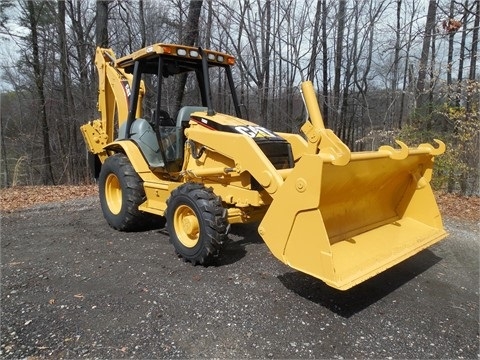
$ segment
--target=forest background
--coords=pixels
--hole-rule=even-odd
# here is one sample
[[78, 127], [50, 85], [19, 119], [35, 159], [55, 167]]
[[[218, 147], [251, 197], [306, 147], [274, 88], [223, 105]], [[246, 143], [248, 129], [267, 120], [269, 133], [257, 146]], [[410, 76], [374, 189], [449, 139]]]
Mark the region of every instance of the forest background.
[[[468, 195], [480, 195], [480, 77], [477, 63], [480, 14], [480, 0], [338, 0], [190, 0], [124, 0], [104, 1], [82, 0], [48, 1], [2, 0], [0, 4], [0, 29], [1, 49], [0, 188], [22, 185], [77, 184], [92, 183], [85, 149], [79, 126], [97, 117], [97, 78], [94, 60], [96, 46], [111, 47], [119, 57], [155, 42], [189, 44], [231, 53], [237, 60], [234, 72], [239, 95], [248, 119], [277, 131], [298, 132], [303, 119], [303, 105], [298, 86], [301, 80], [312, 80], [317, 91], [325, 123], [354, 151], [375, 150], [382, 144], [394, 144], [394, 138], [413, 146], [439, 138], [447, 144], [447, 152], [436, 159], [434, 185], [436, 189]], [[220, 78], [212, 83], [214, 94], [225, 91]]]

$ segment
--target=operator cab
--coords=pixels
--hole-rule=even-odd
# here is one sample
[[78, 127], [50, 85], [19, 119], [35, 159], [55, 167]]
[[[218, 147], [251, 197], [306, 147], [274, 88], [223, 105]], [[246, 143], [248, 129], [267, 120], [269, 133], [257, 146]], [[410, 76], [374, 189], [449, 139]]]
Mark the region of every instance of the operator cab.
[[[184, 129], [188, 126], [191, 114], [200, 111], [208, 115], [215, 115], [214, 105], [223, 113], [233, 113], [236, 117], [242, 118], [232, 76], [231, 67], [235, 61], [233, 56], [223, 53], [191, 47], [167, 44], [155, 44], [117, 60], [115, 64], [134, 76], [129, 101], [129, 109], [127, 121], [123, 123], [119, 130], [119, 139], [132, 139], [140, 147], [151, 168], [171, 172], [178, 172], [182, 168], [184, 141]], [[215, 77], [219, 89], [215, 89], [215, 105], [211, 93], [210, 77]], [[142, 118], [135, 118], [137, 105], [142, 107]], [[142, 83], [146, 90], [144, 95], [142, 91]]]

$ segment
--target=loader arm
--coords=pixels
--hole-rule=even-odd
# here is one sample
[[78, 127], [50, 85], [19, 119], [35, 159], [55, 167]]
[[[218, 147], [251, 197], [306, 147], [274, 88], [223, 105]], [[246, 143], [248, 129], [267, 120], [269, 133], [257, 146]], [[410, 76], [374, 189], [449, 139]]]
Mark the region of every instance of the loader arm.
[[[117, 129], [126, 121], [128, 114], [133, 76], [127, 73], [121, 68], [115, 66], [116, 59], [112, 49], [98, 48], [96, 50], [95, 64], [97, 68], [99, 78], [98, 101], [97, 106], [100, 114], [100, 118], [89, 122], [81, 127], [82, 134], [90, 152], [97, 155], [102, 163], [107, 156], [105, 146], [115, 140]], [[145, 92], [143, 82], [140, 87], [139, 96], [136, 117], [140, 117], [142, 108], [141, 103]]]
[[[206, 145], [208, 148], [233, 160], [235, 165], [230, 171], [237, 173], [241, 173], [246, 171], [250, 173], [271, 196], [280, 188], [283, 183], [283, 179], [279, 171], [277, 171], [270, 161], [251, 138], [240, 134], [226, 133], [219, 134], [211, 131], [204, 131], [201, 126], [194, 123], [185, 131], [188, 138], [200, 144]], [[202, 117], [206, 119], [211, 118], [207, 116]]]

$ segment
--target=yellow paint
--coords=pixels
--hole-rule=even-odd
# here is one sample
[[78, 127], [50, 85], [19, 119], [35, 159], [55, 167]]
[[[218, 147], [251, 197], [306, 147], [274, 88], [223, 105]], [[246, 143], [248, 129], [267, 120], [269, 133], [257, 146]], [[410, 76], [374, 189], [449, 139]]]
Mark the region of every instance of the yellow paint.
[[[195, 57], [196, 49], [179, 45], [156, 44], [116, 60], [110, 49], [97, 49], [96, 65], [99, 71], [99, 107], [102, 117], [81, 127], [89, 150], [99, 156], [101, 160], [118, 151], [125, 153], [143, 182], [147, 200], [138, 209], [163, 216], [171, 191], [187, 181], [199, 182], [213, 188], [214, 193], [222, 199], [230, 223], [246, 223], [261, 220], [258, 231], [273, 254], [285, 264], [322, 280], [333, 287], [345, 290], [385, 270], [444, 238], [446, 234], [430, 185], [434, 157], [445, 151], [445, 145], [436, 139], [437, 148], [429, 144], [423, 144], [413, 149], [398, 141], [397, 147], [381, 146], [378, 151], [353, 152], [330, 130], [325, 127], [311, 82], [302, 82], [302, 92], [309, 116], [302, 128], [305, 135], [277, 133], [291, 144], [295, 166], [291, 169], [277, 170], [256, 144], [252, 137], [270, 137], [272, 132], [247, 121], [228, 115], [218, 113], [211, 116], [198, 112], [193, 114], [206, 122], [212, 121], [224, 125], [235, 126], [241, 134], [210, 130], [192, 120], [185, 134], [197, 150], [202, 149], [200, 157], [194, 158], [189, 146], [185, 147], [183, 166], [180, 172], [170, 175], [157, 169], [150, 169], [136, 144], [131, 141], [113, 141], [115, 110], [119, 115], [119, 119], [126, 119], [128, 111], [123, 81], [132, 82], [131, 76], [122, 69], [147, 56], [167, 54], [174, 55], [181, 51]], [[187, 247], [195, 246], [201, 230], [195, 216], [188, 206], [178, 207], [174, 220], [180, 241]], [[207, 50], [207, 55], [233, 65], [233, 56]], [[115, 179], [111, 179], [110, 198], [118, 198]], [[111, 208], [116, 209], [120, 206], [113, 202]]]

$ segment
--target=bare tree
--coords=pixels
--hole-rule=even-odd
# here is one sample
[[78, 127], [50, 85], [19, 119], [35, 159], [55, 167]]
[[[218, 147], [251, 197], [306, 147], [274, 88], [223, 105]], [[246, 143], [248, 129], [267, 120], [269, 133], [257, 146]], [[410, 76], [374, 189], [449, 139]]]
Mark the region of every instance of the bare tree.
[[67, 45], [66, 22], [66, 7], [65, 2], [61, 1], [57, 3], [58, 12], [57, 19], [58, 36], [60, 59], [60, 71], [62, 99], [61, 108], [61, 113], [63, 132], [59, 137], [62, 143], [62, 147], [66, 164], [66, 175], [68, 183], [77, 183], [80, 177], [78, 174], [80, 164], [76, 162], [77, 158], [78, 144], [77, 133], [78, 135], [78, 125], [75, 119], [74, 112], [74, 100], [72, 92], [72, 86], [70, 76], [70, 65], [69, 54]]
[[109, 0], [97, 0], [96, 5], [97, 5], [96, 12], [96, 42], [97, 46], [104, 47], [108, 47], [109, 40], [108, 37], [108, 18]]
[[[394, 55], [392, 70], [391, 93], [391, 97], [392, 109], [390, 121], [393, 125], [394, 121], [394, 113], [397, 113], [396, 101], [397, 97], [398, 82], [400, 61], [401, 41], [401, 20], [402, 0], [397, 0], [396, 15], [396, 23]], [[397, 123], [399, 128], [401, 128], [403, 119], [399, 118]]]
[[421, 55], [419, 66], [417, 82], [417, 87], [416, 87], [418, 99], [417, 105], [417, 109], [423, 109], [427, 104], [428, 98], [428, 94], [425, 94], [425, 87], [426, 77], [428, 70], [428, 65], [429, 53], [431, 46], [433, 36], [433, 32], [435, 25], [435, 20], [436, 14], [437, 4], [436, 0], [429, 0], [428, 12], [426, 21]]
[[[448, 31], [447, 29], [448, 35], [448, 53], [447, 58], [448, 56], [447, 63], [447, 83], [449, 102], [452, 103], [452, 94], [454, 93], [452, 87], [453, 83], [452, 74], [453, 63], [454, 45], [454, 37], [457, 31]], [[444, 28], [449, 25], [447, 23], [454, 19], [455, 0], [451, 0], [449, 8], [449, 18], [446, 23], [446, 25], [444, 21]]]
[[315, 14], [313, 31], [312, 36], [312, 42], [311, 46], [312, 52], [311, 57], [309, 62], [308, 75], [308, 79], [313, 81], [316, 71], [317, 58], [319, 51], [319, 45], [318, 45], [320, 38], [320, 27], [322, 8], [322, 4], [321, 0], [317, 0]]
[[45, 72], [44, 63], [41, 59], [39, 41], [39, 24], [40, 18], [47, 9], [46, 3], [42, 2], [26, 1], [25, 6], [27, 25], [30, 31], [30, 36], [29, 40], [32, 51], [32, 56], [31, 65], [33, 69], [34, 80], [37, 94], [38, 95], [39, 111], [41, 124], [43, 144], [43, 154], [44, 168], [42, 176], [44, 184], [55, 184], [55, 181], [53, 173], [51, 152], [50, 145], [50, 135], [46, 109], [46, 100], [44, 84], [44, 78]]
[[[3, 1], [0, 10], [1, 36], [12, 36], [24, 53], [17, 65], [2, 63], [3, 81], [15, 90], [2, 97], [2, 163], [31, 161], [26, 178], [30, 181], [75, 183], [85, 177], [84, 148], [78, 132], [78, 125], [93, 118], [96, 112], [96, 73], [94, 63], [95, 46], [110, 46], [120, 56], [153, 42], [174, 42], [231, 52], [238, 59], [233, 74], [242, 104], [242, 111], [249, 119], [279, 131], [296, 131], [302, 117], [302, 104], [297, 85], [304, 78], [312, 79], [321, 93], [319, 97], [325, 123], [354, 149], [374, 148], [382, 135], [390, 142], [392, 131], [413, 132], [419, 141], [429, 141], [432, 135], [448, 140], [450, 149], [455, 148], [455, 161], [470, 170], [475, 160], [472, 133], [477, 132], [475, 125], [478, 93], [470, 90], [478, 88], [478, 62], [479, 0], [429, 0], [427, 9], [417, 0], [332, 1], [280, 0], [207, 0], [110, 1], [74, 0], [39, 2], [41, 1]], [[212, 87], [216, 109], [228, 111], [230, 104], [225, 101], [225, 79], [212, 72]], [[165, 82], [170, 91], [169, 110], [173, 114], [175, 102], [181, 102], [190, 84], [188, 80], [179, 84]], [[450, 189], [471, 189], [471, 177], [464, 176], [461, 187], [458, 175], [452, 178]], [[7, 22], [4, 4], [20, 7], [23, 24], [13, 16]], [[28, 36], [15, 36], [8, 26], [15, 21], [28, 28]], [[456, 167], [445, 173], [458, 174], [465, 170]], [[22, 137], [9, 136], [21, 131]], [[13, 172], [8, 170], [6, 184]], [[6, 118], [3, 109], [11, 109]], [[50, 158], [50, 175], [46, 162]], [[441, 87], [444, 78], [448, 87]], [[35, 131], [43, 135], [34, 137]]]
[[[399, 118], [399, 124], [403, 124], [406, 111], [408, 107], [408, 93], [411, 93], [413, 91], [409, 91], [413, 85], [412, 74], [410, 59], [411, 49], [413, 45], [414, 38], [413, 31], [414, 20], [417, 15], [417, 0], [412, 0], [411, 3], [410, 17], [408, 22], [407, 31], [408, 36], [405, 42], [404, 49], [404, 56], [403, 79], [401, 99], [400, 103]], [[407, 124], [410, 124], [410, 118], [407, 118]]]
[[71, 28], [70, 28], [72, 40], [69, 44], [69, 53], [72, 63], [72, 79], [77, 85], [79, 94], [76, 98], [77, 105], [82, 111], [76, 114], [77, 120], [82, 122], [93, 116], [95, 105], [95, 96], [96, 92], [93, 88], [93, 84], [95, 83], [96, 75], [94, 71], [92, 58], [95, 53], [96, 40], [93, 31], [96, 22], [95, 9], [91, 9], [91, 13], [88, 17], [89, 10], [86, 4], [80, 1], [70, 0], [66, 0], [66, 12], [71, 23]]
[[141, 38], [140, 47], [142, 48], [146, 46], [146, 28], [145, 19], [144, 0], [139, 0], [139, 12], [140, 30], [140, 34]]
[[[179, 42], [185, 45], [191, 46], [195, 45], [198, 41], [199, 35], [199, 23], [203, 0], [190, 0], [189, 7], [188, 17], [187, 22], [187, 26]], [[178, 85], [176, 89], [175, 112], [179, 110], [183, 99], [185, 86], [187, 81], [187, 74], [183, 74], [178, 81]]]
[[335, 59], [334, 64], [335, 70], [334, 74], [333, 97], [333, 107], [336, 113], [334, 121], [338, 123], [340, 121], [341, 111], [340, 107], [341, 101], [340, 84], [341, 86], [341, 74], [343, 54], [343, 47], [345, 26], [346, 8], [346, 0], [339, 0], [339, 6], [337, 16], [337, 33], [336, 40]]
[[[473, 87], [476, 80], [477, 63], [478, 53], [479, 32], [480, 22], [480, 0], [475, 0], [472, 7], [474, 16], [474, 22], [472, 34], [472, 42], [470, 63], [469, 80]], [[472, 111], [472, 97], [473, 91], [468, 91], [467, 95], [466, 112], [469, 115]]]

